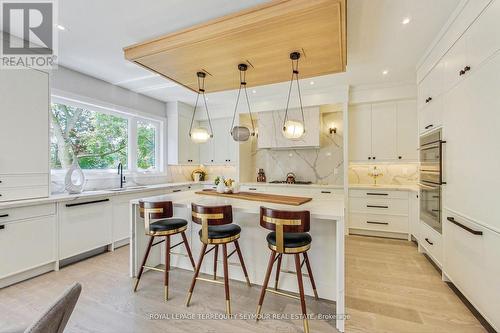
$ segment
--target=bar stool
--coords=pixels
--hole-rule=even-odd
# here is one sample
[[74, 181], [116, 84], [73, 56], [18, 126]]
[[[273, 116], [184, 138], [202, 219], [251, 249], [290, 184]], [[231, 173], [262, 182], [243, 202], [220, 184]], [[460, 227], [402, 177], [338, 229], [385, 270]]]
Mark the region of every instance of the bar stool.
[[[171, 249], [183, 244], [186, 248], [189, 258], [194, 270], [195, 264], [185, 233], [188, 224], [187, 220], [180, 218], [173, 218], [173, 206], [171, 201], [166, 201], [150, 202], [140, 201], [140, 217], [144, 218], [145, 230], [146, 235], [150, 237], [147, 249], [142, 262], [134, 288], [134, 292], [136, 292], [144, 270], [144, 268], [164, 272], [164, 301], [168, 300], [169, 275], [170, 265], [170, 259]], [[165, 270], [154, 267], [147, 266], [146, 264], [151, 248], [165, 241]], [[181, 234], [183, 240], [171, 247], [171, 235]], [[165, 239], [153, 244], [155, 237], [165, 236]], [[151, 223], [152, 219], [157, 220]]]
[[[309, 211], [284, 211], [261, 207], [260, 210], [260, 225], [265, 228], [272, 231], [267, 236], [268, 246], [271, 252], [267, 269], [257, 309], [257, 321], [260, 314], [265, 294], [268, 291], [278, 295], [292, 298], [300, 300], [303, 317], [304, 332], [309, 333], [309, 328], [308, 321], [306, 315], [306, 307], [301, 269], [305, 262], [316, 300], [318, 297], [316, 287], [307, 253], [311, 245], [312, 239], [308, 232], [310, 229], [310, 215]], [[289, 254], [294, 255], [295, 259], [296, 272], [300, 297], [282, 292], [278, 291], [279, 276], [283, 254]], [[277, 265], [274, 290], [267, 287], [274, 264], [277, 259]], [[302, 264], [300, 258], [301, 253], [303, 256]]]
[[[226, 313], [231, 316], [228, 268], [228, 259], [236, 252], [238, 256], [248, 285], [251, 285], [238, 242], [240, 236], [241, 230], [240, 226], [233, 224], [232, 209], [231, 205], [206, 207], [192, 203], [192, 219], [194, 223], [201, 224], [201, 229], [199, 232], [200, 239], [203, 244], [187, 298], [186, 306], [189, 306], [193, 291], [197, 280], [214, 283], [224, 284], [225, 288], [226, 304]], [[214, 271], [213, 280], [198, 277], [203, 260], [206, 254], [212, 251], [214, 249]], [[218, 249], [218, 245], [222, 245], [223, 255], [224, 282], [217, 281], [216, 278]], [[235, 250], [228, 255], [227, 252], [227, 244], [232, 242], [235, 244]], [[210, 250], [206, 251], [208, 244], [214, 245]]]

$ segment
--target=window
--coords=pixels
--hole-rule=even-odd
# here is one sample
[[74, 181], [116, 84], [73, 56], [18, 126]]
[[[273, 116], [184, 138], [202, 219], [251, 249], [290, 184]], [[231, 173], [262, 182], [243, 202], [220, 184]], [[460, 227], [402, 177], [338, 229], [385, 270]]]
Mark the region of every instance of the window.
[[90, 170], [102, 170], [115, 169], [119, 163], [123, 164], [124, 169], [146, 171], [159, 171], [160, 167], [159, 163], [160, 121], [157, 121], [98, 108], [79, 103], [70, 103], [55, 97], [51, 106], [51, 142], [50, 157], [52, 169], [67, 169], [73, 161], [74, 156], [78, 157], [80, 168]]

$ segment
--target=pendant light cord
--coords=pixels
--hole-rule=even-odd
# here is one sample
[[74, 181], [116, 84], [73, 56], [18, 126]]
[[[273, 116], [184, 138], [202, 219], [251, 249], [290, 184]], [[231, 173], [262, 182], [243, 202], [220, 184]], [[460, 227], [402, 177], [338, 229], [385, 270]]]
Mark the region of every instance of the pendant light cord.
[[192, 117], [190, 126], [189, 135], [191, 138], [192, 129], [198, 104], [200, 95], [202, 95], [204, 102], [205, 107], [207, 114], [208, 121], [210, 129], [210, 136], [212, 139], [213, 135], [213, 130], [206, 99], [205, 94], [205, 73], [201, 72], [197, 72], [198, 86], [198, 91], [194, 109]]
[[230, 133], [233, 134], [233, 130], [239, 101], [241, 93], [242, 87], [243, 87], [245, 94], [248, 109], [250, 120], [252, 127], [252, 136], [255, 135], [255, 129], [250, 105], [249, 100], [248, 94], [246, 86], [246, 71], [239, 70], [241, 71], [239, 72], [240, 78], [240, 86], [238, 92], [237, 98], [234, 111], [233, 116]]
[[290, 81], [289, 89], [288, 94], [286, 106], [284, 119], [283, 126], [283, 130], [287, 130], [285, 125], [288, 118], [288, 113], [289, 105], [294, 78], [296, 80], [300, 107], [302, 119], [302, 121], [304, 125], [304, 132], [305, 130], [305, 119], [303, 107], [300, 87], [298, 73], [299, 75], [299, 58], [296, 59], [292, 59], [292, 73]]

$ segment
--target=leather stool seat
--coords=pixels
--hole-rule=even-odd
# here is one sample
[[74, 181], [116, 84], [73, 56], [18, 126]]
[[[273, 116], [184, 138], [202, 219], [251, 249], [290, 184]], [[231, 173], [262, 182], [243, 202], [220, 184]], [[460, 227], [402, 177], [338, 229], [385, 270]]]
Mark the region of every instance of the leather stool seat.
[[[232, 224], [216, 225], [209, 225], [208, 228], [208, 238], [211, 239], [219, 239], [231, 237], [235, 236], [241, 233], [241, 227], [238, 225], [231, 223]], [[199, 232], [200, 238], [202, 234], [202, 229]]]
[[[303, 233], [284, 233], [284, 248], [297, 248], [309, 245], [312, 241], [310, 234], [305, 232]], [[267, 235], [266, 239], [269, 245], [276, 246], [276, 232], [271, 232]]]
[[162, 219], [154, 222], [150, 224], [150, 231], [154, 232], [158, 232], [174, 230], [177, 229], [187, 226], [188, 222], [187, 220], [179, 218], [168, 218], [166, 219]]

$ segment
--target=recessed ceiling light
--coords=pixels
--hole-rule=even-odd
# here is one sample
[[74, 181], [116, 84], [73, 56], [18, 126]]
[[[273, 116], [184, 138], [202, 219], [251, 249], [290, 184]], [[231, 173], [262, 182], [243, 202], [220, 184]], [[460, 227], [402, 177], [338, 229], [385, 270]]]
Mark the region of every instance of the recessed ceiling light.
[[310, 81], [310, 85], [314, 85], [316, 83], [314, 81]]
[[402, 21], [402, 24], [405, 25], [410, 23], [411, 19], [409, 17], [405, 17]]
[[67, 29], [63, 26], [59, 24], [58, 25], [57, 23], [56, 28], [62, 31], [66, 30]]
[[256, 94], [256, 90], [252, 90], [252, 93], [255, 94]]
[[387, 70], [383, 70], [382, 74], [385, 75], [386, 75], [390, 72]]

